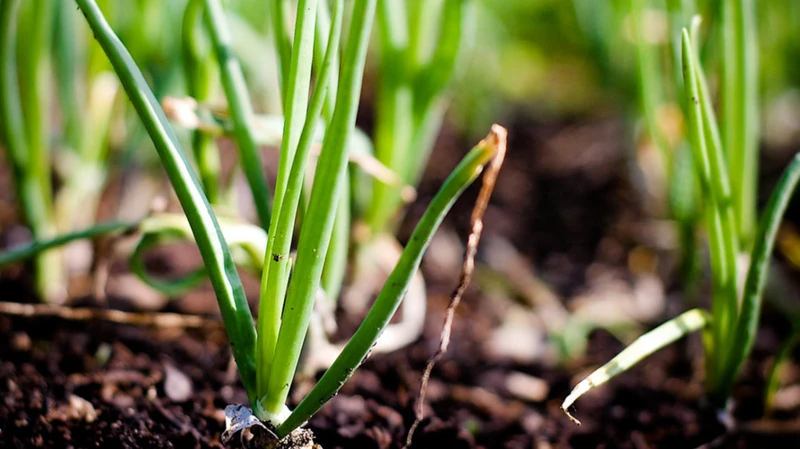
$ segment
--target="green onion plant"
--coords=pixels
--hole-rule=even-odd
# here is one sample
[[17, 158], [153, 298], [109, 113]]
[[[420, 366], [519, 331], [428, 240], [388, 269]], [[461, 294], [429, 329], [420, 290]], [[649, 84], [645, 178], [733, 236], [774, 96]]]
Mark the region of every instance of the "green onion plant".
[[[757, 330], [764, 288], [766, 282], [770, 258], [781, 219], [800, 178], [800, 155], [796, 156], [785, 170], [764, 210], [759, 228], [753, 239], [753, 247], [748, 251], [749, 265], [743, 286], [740, 290], [738, 264], [742, 246], [740, 230], [736, 217], [737, 203], [734, 199], [730, 167], [733, 157], [723, 149], [723, 139], [718, 127], [708, 83], [700, 64], [696, 43], [699, 26], [694, 26], [692, 34], [684, 28], [681, 35], [682, 76], [684, 99], [687, 109], [688, 132], [696, 175], [699, 181], [703, 206], [703, 227], [708, 237], [712, 291], [710, 312], [694, 308], [639, 338], [612, 360], [578, 384], [561, 406], [566, 411], [583, 394], [627, 369], [652, 352], [693, 331], [702, 329], [705, 349], [705, 389], [711, 404], [721, 409], [725, 406], [735, 381], [752, 348]], [[746, 110], [752, 107], [743, 100], [738, 103], [740, 109]]]
[[[289, 435], [325, 404], [361, 364], [399, 306], [419, 266], [423, 254], [443, 218], [461, 192], [477, 178], [496, 150], [484, 141], [471, 150], [447, 178], [425, 212], [363, 322], [313, 388], [292, 411], [286, 401], [296, 372], [322, 281], [329, 249], [338, 237], [334, 232], [346, 186], [350, 146], [355, 142], [355, 124], [372, 25], [380, 2], [373, 0], [354, 1], [348, 14], [343, 0], [334, 1], [328, 17], [325, 0], [300, 0], [297, 5], [293, 38], [285, 39], [286, 28], [274, 27], [278, 42], [284, 115], [278, 174], [271, 204], [258, 204], [260, 225], [269, 231], [262, 245], [243, 246], [251, 261], [260, 255], [262, 279], [258, 321], [254, 327], [231, 248], [244, 232], [226, 230], [225, 218], [216, 216], [197, 174], [139, 67], [111, 28], [95, 0], [76, 0], [155, 146], [186, 218], [162, 216], [151, 226], [163, 225], [169, 234], [154, 230], [143, 242], [144, 249], [169, 235], [184, 239], [189, 231], [201, 251], [205, 273], [213, 285], [245, 390], [256, 416], [271, 423], [279, 439]], [[237, 61], [230, 51], [223, 10], [219, 0], [203, 0], [202, 5], [188, 4], [201, 10], [230, 110], [241, 156], [256, 174], [247, 175], [251, 188], [265, 188], [253, 198], [269, 197], [265, 187], [256, 185], [264, 175], [257, 156], [244, 154], [254, 149], [253, 114]], [[305, 188], [311, 150], [320, 120], [324, 123], [324, 133], [309, 192]], [[286, 14], [284, 2], [273, 2], [273, 20], [283, 20]], [[189, 47], [197, 63], [208, 64], [208, 53]], [[212, 165], [205, 173], [198, 163], [198, 170], [213, 184], [217, 176]], [[195, 28], [198, 11], [192, 11], [184, 22]], [[296, 232], [296, 256], [290, 252]], [[320, 17], [330, 19], [324, 27], [318, 23]], [[318, 34], [321, 28], [327, 31], [324, 41]], [[433, 79], [440, 80], [440, 71]]]
[[[755, 7], [753, 0], [714, 0], [706, 2], [693, 0], [629, 0], [598, 3], [576, 0], [574, 4], [579, 23], [589, 37], [593, 50], [609, 80], [635, 81], [639, 91], [632, 97], [639, 99], [635, 115], [641, 115], [652, 146], [658, 149], [667, 183], [665, 195], [670, 217], [676, 221], [680, 237], [682, 258], [679, 269], [687, 287], [692, 287], [698, 275], [696, 228], [701, 215], [699, 211], [699, 190], [694, 179], [689, 138], [678, 125], [688, 120], [688, 106], [679, 93], [682, 89], [681, 64], [680, 30], [688, 26], [692, 16], [698, 11], [707, 11], [720, 19], [710, 24], [715, 30], [720, 71], [721, 137], [727, 160], [726, 168], [731, 184], [738, 238], [744, 250], [751, 246], [756, 220], [756, 185], [758, 169], [758, 57]], [[633, 51], [632, 64], [624, 56], [627, 48]], [[681, 110], [680, 118], [668, 113], [672, 110]]]

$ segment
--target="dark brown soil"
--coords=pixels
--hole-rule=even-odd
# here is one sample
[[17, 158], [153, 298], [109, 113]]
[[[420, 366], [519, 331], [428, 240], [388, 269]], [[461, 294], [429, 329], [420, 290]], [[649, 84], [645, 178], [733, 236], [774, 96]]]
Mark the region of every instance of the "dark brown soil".
[[[575, 381], [619, 351], [624, 345], [606, 331], [593, 331], [585, 358], [557, 365], [537, 361], [524, 363], [495, 356], [485, 344], [500, 318], [496, 301], [472, 288], [457, 314], [450, 351], [435, 368], [429, 387], [426, 417], [415, 436], [413, 447], [454, 448], [730, 448], [797, 447], [800, 442], [800, 405], [784, 410], [768, 421], [763, 419], [762, 395], [765, 369], [789, 330], [785, 319], [768, 307], [752, 359], [734, 393], [738, 428], [727, 431], [713, 410], [702, 406], [702, 349], [697, 335], [666, 349], [576, 403], [582, 427], [569, 422], [559, 405]], [[157, 331], [105, 322], [73, 322], [47, 317], [21, 318], [0, 316], [0, 447], [219, 448], [226, 404], [247, 402], [232, 366], [224, 334], [216, 325], [199, 331]], [[529, 258], [549, 285], [566, 298], [586, 287], [588, 267], [599, 262], [609, 270], [626, 270], [626, 253], [640, 242], [627, 226], [642, 215], [628, 178], [624, 150], [614, 144], [624, 140], [620, 124], [603, 119], [579, 129], [560, 126], [514, 126], [509, 156], [493, 205], [487, 216], [487, 233], [505, 236]], [[323, 448], [400, 448], [413, 419], [420, 374], [437, 346], [447, 297], [456, 280], [453, 273], [428, 272], [430, 309], [424, 338], [402, 352], [372, 356], [335, 397], [308, 425]], [[437, 153], [407, 221], [412, 224], [459, 153]], [[5, 273], [0, 284], [1, 300], [31, 302], [23, 273], [14, 269]], [[564, 148], [576, 148], [600, 135], [609, 141], [598, 149], [606, 153], [585, 164], [575, 164], [585, 153], [563, 153]], [[449, 221], [463, 237], [470, 205], [469, 191]], [[168, 304], [167, 310], [196, 312], [204, 308], [186, 301]], [[609, 258], [600, 250], [610, 239], [623, 249], [622, 256]], [[447, 133], [442, 139], [445, 148], [467, 147]], [[668, 310], [682, 309], [683, 297], [672, 295]], [[526, 381], [531, 390], [511, 386], [511, 379]], [[798, 383], [798, 354], [795, 350], [793, 382]], [[307, 388], [308, 381], [300, 381], [297, 389]]]
[[[190, 332], [171, 335], [107, 323], [70, 323], [56, 319], [0, 318], [2, 341], [0, 348], [0, 447], [160, 447], [219, 447], [226, 404], [246, 401], [239, 384], [230, 385], [229, 354], [216, 335], [209, 339]], [[778, 435], [752, 432], [725, 433], [712, 411], [701, 408], [700, 388], [686, 354], [697, 356], [697, 340], [670, 348], [579, 402], [577, 412], [585, 424], [577, 426], [568, 421], [558, 407], [571, 382], [566, 371], [534, 365], [522, 366], [510, 362], [489, 364], [481, 360], [481, 329], [463, 315], [456, 323], [451, 352], [435, 370], [430, 386], [427, 416], [414, 440], [414, 447], [586, 447], [698, 447], [709, 442], [714, 447], [794, 447], [799, 436], [790, 429]], [[436, 298], [437, 312], [430, 317], [425, 339], [403, 352], [373, 357], [309, 424], [323, 448], [401, 447], [414, 414], [413, 407], [421, 371], [435, 347], [445, 298]], [[506, 386], [510, 373], [524, 373], [547, 382], [551, 390], [544, 401], [529, 402], [508, 391]], [[737, 393], [743, 418], [754, 419], [759, 416], [759, 393], [763, 383], [751, 369]], [[596, 333], [591, 340], [590, 355], [576, 369], [603, 362], [622, 346], [606, 333]], [[166, 379], [177, 371], [189, 377], [190, 395], [181, 397], [181, 387]], [[472, 296], [465, 305], [466, 314], [481, 313], [480, 297]], [[767, 356], [760, 347], [755, 357]]]

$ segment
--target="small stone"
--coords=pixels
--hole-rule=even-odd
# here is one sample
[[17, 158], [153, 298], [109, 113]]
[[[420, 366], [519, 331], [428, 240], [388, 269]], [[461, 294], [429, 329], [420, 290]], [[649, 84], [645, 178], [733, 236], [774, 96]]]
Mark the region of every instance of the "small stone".
[[167, 364], [165, 367], [165, 371], [164, 390], [167, 397], [174, 402], [184, 402], [191, 398], [193, 394], [193, 388], [192, 383], [188, 376], [174, 366]]
[[534, 402], [541, 402], [545, 400], [549, 393], [549, 386], [545, 380], [520, 372], [512, 372], [506, 379], [506, 387], [510, 393], [524, 400]]
[[32, 346], [32, 342], [30, 338], [27, 333], [22, 332], [18, 332], [13, 334], [11, 343], [11, 347], [15, 350], [21, 352], [26, 352], [30, 350]]
[[91, 403], [85, 399], [73, 394], [69, 396], [67, 404], [63, 404], [51, 410], [47, 413], [47, 419], [61, 421], [65, 422], [71, 420], [81, 420], [90, 423], [94, 422], [97, 418], [98, 414]]
[[69, 396], [69, 405], [72, 413], [70, 417], [73, 419], [81, 419], [88, 423], [92, 423], [96, 420], [98, 415], [91, 402], [90, 402], [74, 394]]
[[774, 397], [774, 401], [773, 408], [780, 410], [791, 410], [800, 406], [800, 385], [794, 385], [782, 388], [778, 390]]

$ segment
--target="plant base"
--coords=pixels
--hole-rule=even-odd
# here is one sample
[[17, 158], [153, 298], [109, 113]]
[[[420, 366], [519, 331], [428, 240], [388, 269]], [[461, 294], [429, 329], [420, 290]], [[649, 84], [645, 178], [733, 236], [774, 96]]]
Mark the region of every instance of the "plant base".
[[274, 426], [269, 422], [260, 420], [245, 406], [237, 404], [225, 408], [226, 422], [226, 429], [222, 436], [222, 441], [225, 445], [232, 440], [234, 435], [239, 433], [240, 447], [248, 449], [321, 449], [321, 446], [314, 443], [313, 434], [310, 430], [302, 428], [295, 429], [291, 434], [282, 439], [278, 438]]

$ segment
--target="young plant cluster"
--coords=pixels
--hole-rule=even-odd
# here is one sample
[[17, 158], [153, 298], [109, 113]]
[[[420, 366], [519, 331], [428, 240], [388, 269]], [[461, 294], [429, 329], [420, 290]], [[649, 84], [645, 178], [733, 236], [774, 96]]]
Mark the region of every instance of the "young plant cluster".
[[[693, 331], [703, 330], [705, 351], [705, 389], [711, 403], [720, 409], [725, 407], [735, 381], [752, 348], [757, 330], [770, 259], [782, 217], [800, 178], [800, 156], [796, 156], [785, 170], [763, 211], [759, 228], [755, 229], [758, 140], [758, 56], [755, 25], [755, 2], [747, 0], [725, 0], [717, 2], [721, 74], [720, 95], [722, 126], [718, 126], [712, 93], [701, 65], [699, 41], [701, 20], [697, 16], [692, 20], [690, 29], [669, 28], [681, 69], [674, 83], [681, 93], [680, 104], [688, 132], [685, 137], [691, 157], [684, 165], [693, 168], [670, 180], [676, 190], [696, 182], [699, 187], [698, 198], [684, 197], [685, 201], [695, 203], [696, 219], [707, 236], [712, 294], [710, 310], [692, 309], [647, 333], [631, 344], [617, 356], [578, 384], [562, 405], [565, 412], [583, 394], [626, 370], [648, 355]], [[644, 31], [644, 11], [653, 4], [642, 0], [632, 2], [632, 26], [636, 31], [642, 108], [651, 133], [667, 155], [673, 159], [673, 170], [677, 170], [678, 153], [674, 153], [664, 144], [668, 139], [657, 137], [662, 131], [655, 117], [665, 83], [654, 54], [656, 50], [638, 34]], [[697, 7], [691, 2], [668, 2], [670, 23], [692, 15]]]
[[[0, 266], [36, 256], [40, 267], [52, 262], [53, 249], [74, 241], [115, 233], [136, 234], [139, 240], [131, 257], [131, 270], [151, 286], [168, 295], [178, 295], [208, 278], [213, 286], [243, 384], [255, 416], [271, 424], [279, 440], [289, 435], [330, 400], [374, 348], [384, 350], [407, 344], [419, 335], [414, 333], [399, 343], [375, 346], [409, 290], [420, 290], [419, 264], [428, 245], [452, 204], [504, 147], [505, 131], [498, 127], [466, 155], [441, 186], [403, 249], [394, 239], [395, 224], [425, 166], [443, 118], [449, 84], [457, 67], [470, 1], [298, 0], [296, 7], [284, 1], [268, 1], [277, 65], [282, 116], [257, 115], [221, 0], [187, 0], [179, 40], [188, 99], [165, 99], [163, 109], [143, 72], [104, 15], [116, 9], [110, 2], [75, 0], [101, 50], [110, 65], [97, 79], [100, 99], [88, 102], [89, 116], [82, 132], [80, 107], [73, 104], [74, 77], [62, 82], [63, 108], [76, 135], [76, 187], [69, 189], [70, 209], [85, 194], [98, 201], [107, 168], [106, 136], [113, 94], [118, 85], [124, 90], [154, 147], [184, 213], [160, 212], [133, 222], [86, 223], [62, 229], [52, 227], [50, 159], [45, 142], [47, 82], [43, 80], [43, 65], [52, 59], [77, 71], [69, 40], [49, 58], [52, 38], [45, 15], [67, 14], [72, 2], [26, 2], [18, 19], [19, 0], [2, 0], [0, 7], [0, 59], [5, 63], [0, 86], [4, 141], [12, 159], [20, 200], [34, 234], [33, 244], [1, 255]], [[314, 336], [321, 304], [338, 299], [349, 260], [370, 264], [350, 253], [363, 254], [383, 236], [395, 241], [383, 285], [354, 335], [333, 353], [320, 380], [292, 411], [286, 403], [308, 335]], [[175, 241], [195, 241], [204, 266], [181, 279], [165, 281], [149, 275], [143, 259], [149, 248]], [[232, 136], [253, 201], [257, 224], [248, 223], [232, 211], [233, 188], [223, 180], [217, 137]], [[355, 128], [370, 40], [375, 20], [380, 38], [375, 144]], [[237, 268], [245, 268], [261, 276], [258, 321], [254, 323]], [[274, 191], [268, 189], [260, 147], [265, 144], [280, 147]], [[36, 42], [17, 75], [17, 24]], [[191, 130], [191, 155], [186, 153], [168, 118]], [[42, 296], [49, 299], [47, 273], [63, 271], [39, 269]], [[218, 83], [227, 102], [226, 109], [213, 106]], [[351, 228], [369, 229], [352, 245]], [[87, 186], [86, 174], [98, 172], [93, 185]], [[18, 78], [24, 99], [16, 98]], [[71, 31], [58, 29], [66, 40]], [[500, 165], [492, 165], [493, 180]]]

